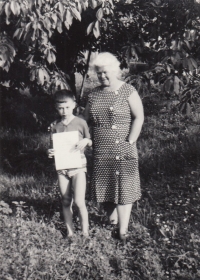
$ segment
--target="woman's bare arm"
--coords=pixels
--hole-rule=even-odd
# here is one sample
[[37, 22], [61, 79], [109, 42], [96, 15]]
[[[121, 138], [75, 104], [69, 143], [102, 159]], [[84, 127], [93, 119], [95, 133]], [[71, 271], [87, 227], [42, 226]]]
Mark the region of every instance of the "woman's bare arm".
[[138, 95], [137, 91], [134, 91], [129, 97], [128, 99], [132, 115], [133, 115], [134, 119], [132, 123], [132, 124], [128, 140], [133, 140], [131, 141], [136, 142], [140, 134], [141, 130], [144, 120], [144, 114], [142, 102], [139, 95]]

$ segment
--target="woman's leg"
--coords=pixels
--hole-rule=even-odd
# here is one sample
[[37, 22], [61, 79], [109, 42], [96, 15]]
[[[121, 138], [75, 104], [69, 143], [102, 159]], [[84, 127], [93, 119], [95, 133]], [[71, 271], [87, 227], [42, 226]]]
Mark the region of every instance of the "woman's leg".
[[64, 175], [60, 174], [58, 176], [58, 181], [62, 198], [62, 202], [63, 214], [69, 237], [73, 235], [73, 226], [72, 217], [73, 213], [72, 208], [72, 202], [73, 204], [71, 189], [71, 184], [70, 180]]
[[132, 206], [132, 204], [128, 204], [124, 205], [117, 205], [117, 210], [119, 222], [119, 234], [122, 239], [123, 235], [125, 235], [128, 229], [128, 226], [131, 212]]
[[89, 226], [88, 217], [88, 213], [85, 202], [86, 184], [86, 176], [85, 172], [80, 172], [72, 177], [72, 183], [74, 190], [74, 202], [78, 208], [79, 210], [80, 219], [82, 231], [84, 235], [88, 235]]

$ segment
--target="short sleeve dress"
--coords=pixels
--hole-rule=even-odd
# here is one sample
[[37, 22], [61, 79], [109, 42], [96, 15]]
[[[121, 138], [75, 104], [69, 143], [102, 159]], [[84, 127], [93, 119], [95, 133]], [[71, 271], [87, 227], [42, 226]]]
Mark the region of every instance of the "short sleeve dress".
[[98, 202], [112, 202], [116, 204], [130, 204], [138, 200], [141, 196], [140, 181], [138, 167], [138, 155], [135, 142], [131, 145], [128, 141], [132, 120], [131, 111], [128, 100], [129, 96], [135, 91], [135, 88], [125, 83], [116, 91], [104, 91], [99, 87], [95, 88], [92, 93], [88, 96], [90, 118], [92, 126], [92, 136], [94, 148], [93, 159], [93, 168], [91, 182], [91, 198]]

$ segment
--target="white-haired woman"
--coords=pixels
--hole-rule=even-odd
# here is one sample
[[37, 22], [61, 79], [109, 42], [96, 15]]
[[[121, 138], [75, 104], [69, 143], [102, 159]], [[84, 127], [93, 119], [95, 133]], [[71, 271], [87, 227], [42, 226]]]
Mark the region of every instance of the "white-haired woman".
[[123, 240], [127, 238], [127, 233], [130, 216], [133, 203], [140, 198], [141, 194], [140, 183], [138, 168], [138, 155], [136, 146], [136, 142], [140, 133], [144, 119], [143, 108], [141, 100], [135, 88], [119, 79], [120, 69], [120, 64], [116, 57], [110, 53], [107, 52], [98, 54], [93, 62], [93, 66], [101, 85], [93, 90], [89, 96], [85, 111], [85, 118], [91, 121], [93, 142], [94, 143], [93, 168], [91, 184], [91, 193], [92, 199], [98, 202], [103, 203], [108, 202], [110, 211], [109, 216], [111, 224], [119, 224], [118, 233], [119, 238]]

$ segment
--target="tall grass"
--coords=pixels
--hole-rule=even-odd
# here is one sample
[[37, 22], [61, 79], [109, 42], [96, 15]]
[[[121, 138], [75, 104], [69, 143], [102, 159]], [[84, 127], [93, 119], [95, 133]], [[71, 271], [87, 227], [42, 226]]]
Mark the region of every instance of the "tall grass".
[[[0, 244], [2, 249], [0, 260], [3, 265], [0, 271], [1, 279], [56, 279], [142, 279], [176, 279], [200, 279], [200, 241], [199, 237], [200, 179], [200, 138], [199, 121], [196, 115], [186, 118], [178, 113], [171, 112], [158, 115], [148, 114], [138, 143], [142, 192], [142, 199], [133, 206], [130, 224], [130, 237], [125, 244], [112, 238], [105, 214], [99, 206], [87, 200], [90, 219], [90, 239], [85, 239], [81, 236], [78, 219], [74, 219], [77, 234], [71, 240], [63, 238], [66, 232], [62, 222], [61, 205], [53, 161], [48, 159], [46, 153], [49, 143], [49, 137], [48, 133], [29, 134], [21, 130], [1, 130], [0, 136], [1, 142], [1, 166], [0, 189], [1, 195], [0, 210], [1, 232]], [[89, 164], [91, 159], [89, 154]]]

